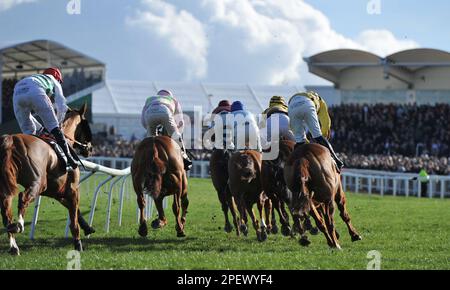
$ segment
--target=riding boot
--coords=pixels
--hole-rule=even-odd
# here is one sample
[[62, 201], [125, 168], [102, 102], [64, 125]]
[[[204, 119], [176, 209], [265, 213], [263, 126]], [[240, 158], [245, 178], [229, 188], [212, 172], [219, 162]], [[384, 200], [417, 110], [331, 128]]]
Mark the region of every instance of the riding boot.
[[184, 144], [183, 139], [180, 137], [178, 141], [181, 148], [181, 154], [183, 158], [184, 168], [186, 171], [190, 170], [192, 166], [192, 162], [188, 155], [187, 154]]
[[55, 138], [57, 143], [60, 147], [64, 153], [67, 159], [68, 165], [73, 168], [71, 169], [75, 169], [79, 166], [75, 160], [70, 152], [69, 146], [62, 132], [58, 126], [51, 131], [52, 134]]
[[322, 136], [318, 136], [320, 137], [314, 138], [314, 139], [317, 143], [322, 145], [327, 148], [330, 152], [332, 157], [335, 161], [339, 172], [344, 165], [344, 162], [338, 158], [332, 146], [327, 139]]

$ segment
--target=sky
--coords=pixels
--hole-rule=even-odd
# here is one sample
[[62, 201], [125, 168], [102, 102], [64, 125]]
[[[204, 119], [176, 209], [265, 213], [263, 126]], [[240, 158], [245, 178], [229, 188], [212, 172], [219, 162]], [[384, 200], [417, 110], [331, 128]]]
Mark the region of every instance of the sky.
[[[240, 83], [278, 85], [314, 85], [327, 83], [308, 72], [303, 58], [329, 49], [348, 48], [362, 49], [384, 56], [405, 49], [424, 47], [450, 51], [450, 2], [446, 0], [423, 1], [405, 0], [220, 0], [0, 0], [0, 47], [38, 39], [49, 39], [63, 44], [106, 63], [108, 79], [221, 83]], [[76, 3], [70, 7], [79, 9], [79, 13], [68, 13], [67, 6]]]

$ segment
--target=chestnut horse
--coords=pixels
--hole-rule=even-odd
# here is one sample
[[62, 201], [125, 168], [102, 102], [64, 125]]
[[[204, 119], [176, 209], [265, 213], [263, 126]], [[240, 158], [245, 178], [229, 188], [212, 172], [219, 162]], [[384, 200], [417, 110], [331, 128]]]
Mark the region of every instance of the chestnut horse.
[[[246, 236], [248, 232], [247, 224], [247, 212], [252, 220], [253, 227], [255, 228], [258, 240], [264, 242], [267, 238], [267, 228], [263, 214], [263, 209], [266, 201], [270, 202], [264, 194], [262, 190], [261, 175], [261, 169], [262, 155], [260, 152], [253, 150], [245, 150], [243, 151], [238, 151], [232, 154], [228, 163], [229, 184], [230, 190], [233, 196], [240, 214], [237, 231], [237, 235], [239, 235], [241, 230]], [[256, 202], [261, 220], [261, 226], [253, 211], [253, 206]]]
[[336, 202], [341, 217], [347, 226], [352, 241], [361, 240], [361, 237], [352, 225], [351, 220], [346, 207], [346, 198], [341, 183], [340, 174], [336, 171], [336, 167], [332, 160], [330, 153], [328, 149], [318, 144], [305, 144], [300, 146], [292, 153], [285, 166], [284, 176], [286, 183], [292, 194], [292, 201], [291, 205], [294, 221], [294, 225], [299, 231], [301, 235], [300, 243], [305, 246], [310, 243], [307, 238], [301, 220], [305, 218], [310, 213], [315, 220], [318, 227], [325, 235], [328, 245], [333, 248], [341, 249], [338, 241], [339, 236], [335, 228], [334, 219], [334, 202]]
[[210, 172], [212, 181], [215, 188], [217, 192], [219, 200], [221, 204], [222, 210], [224, 212], [225, 222], [225, 226], [224, 228], [225, 232], [230, 233], [233, 228], [229, 220], [228, 213], [229, 209], [233, 218], [233, 223], [237, 231], [238, 230], [237, 219], [234, 201], [228, 185], [228, 162], [230, 153], [228, 151], [220, 149], [214, 149], [211, 155], [210, 160]]
[[[70, 227], [74, 243], [75, 250], [82, 251], [82, 244], [80, 238], [80, 225], [87, 236], [94, 231], [82, 217], [79, 208], [79, 191], [78, 186], [80, 175], [79, 169], [67, 171], [50, 145], [36, 136], [21, 134], [0, 136], [0, 204], [3, 223], [7, 230], [10, 243], [10, 254], [19, 255], [19, 249], [15, 240], [15, 234], [24, 232], [24, 218], [27, 207], [39, 195], [51, 197], [55, 199], [68, 209], [71, 223]], [[81, 150], [82, 154], [86, 157], [90, 155], [92, 137], [89, 124], [85, 117], [87, 106], [85, 105], [79, 110], [68, 110], [62, 125], [62, 129], [70, 145]], [[17, 192], [18, 184], [22, 185], [25, 190], [19, 194], [18, 211], [18, 221], [13, 223], [12, 202]]]
[[[262, 184], [264, 192], [271, 201], [273, 208], [277, 211], [281, 225], [281, 233], [285, 236], [291, 235], [291, 230], [289, 222], [289, 215], [285, 208], [285, 204], [290, 204], [292, 199], [292, 195], [285, 182], [284, 177], [284, 167], [294, 148], [295, 142], [290, 140], [280, 140], [278, 143], [279, 152], [277, 158], [273, 160], [262, 160]], [[269, 227], [271, 226], [272, 233], [276, 234], [278, 231], [275, 218], [275, 211], [273, 211], [269, 221], [268, 211], [266, 215], [268, 221]], [[317, 228], [311, 226], [309, 217], [306, 217], [305, 221], [306, 229], [310, 231], [311, 234], [316, 235], [318, 232]]]
[[[186, 220], [187, 209], [189, 204], [187, 193], [187, 178], [179, 145], [169, 137], [166, 136], [146, 137], [138, 146], [132, 161], [131, 170], [133, 185], [135, 191], [137, 195], [137, 201], [140, 211], [140, 224], [138, 232], [142, 237], [147, 236], [148, 232], [146, 218], [144, 214], [144, 210], [146, 203], [144, 194], [150, 194], [154, 200], [158, 213], [158, 218], [151, 223], [152, 228], [157, 229], [166, 225], [167, 223], [163, 208], [163, 198], [169, 195], [174, 195], [172, 208], [176, 219], [176, 227], [177, 237], [185, 237], [184, 229]], [[182, 213], [179, 212], [182, 208]]]

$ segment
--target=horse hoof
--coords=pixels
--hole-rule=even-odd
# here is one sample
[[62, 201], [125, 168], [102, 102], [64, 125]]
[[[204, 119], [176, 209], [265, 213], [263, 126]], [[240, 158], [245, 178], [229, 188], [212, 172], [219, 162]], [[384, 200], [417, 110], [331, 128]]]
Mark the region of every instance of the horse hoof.
[[84, 230], [84, 235], [87, 236], [88, 236], [96, 232], [94, 228], [92, 227], [87, 228], [89, 229]]
[[177, 232], [177, 237], [181, 238], [186, 237], [186, 236], [184, 232]]
[[224, 228], [224, 230], [227, 234], [228, 233], [232, 232], [233, 228], [230, 224], [226, 224]]
[[257, 232], [258, 240], [261, 242], [263, 242], [267, 240], [268, 236], [267, 232], [265, 231], [267, 230], [262, 230], [259, 234], [259, 236]]
[[337, 245], [333, 248], [339, 251], [343, 250], [342, 249], [340, 245], [339, 244], [335, 244]]
[[142, 223], [139, 227], [139, 228], [138, 232], [141, 237], [146, 237], [148, 233], [147, 223], [146, 225], [146, 223]]
[[20, 256], [20, 253], [19, 248], [11, 247], [9, 250], [9, 254], [13, 255], [14, 256]]
[[306, 238], [308, 237], [301, 237], [299, 241], [300, 245], [305, 247], [310, 245], [311, 242]]
[[247, 236], [248, 234], [248, 229], [246, 225], [241, 225], [240, 227], [240, 231], [245, 235], [243, 236]]
[[[309, 230], [310, 234], [312, 235], [316, 235], [320, 232], [319, 231], [317, 227], [311, 227]], [[337, 235], [337, 232], [336, 233]]]
[[272, 225], [272, 227], [270, 231], [271, 234], [278, 234], [279, 230], [277, 225]]
[[81, 241], [82, 240], [76, 240], [78, 241], [74, 241], [74, 249], [79, 252], [82, 252], [83, 251], [83, 247]]
[[7, 227], [7, 232], [11, 234], [16, 234], [20, 233], [20, 231], [19, 224], [17, 223], [12, 223], [14, 224], [9, 224]]
[[357, 241], [362, 240], [362, 237], [359, 235], [354, 235], [354, 237], [353, 235], [351, 239], [352, 241], [353, 242]]
[[281, 229], [281, 232], [283, 236], [290, 236], [291, 234], [291, 228], [288, 226], [283, 225]]
[[159, 229], [165, 226], [166, 224], [166, 222], [162, 220], [158, 219], [156, 219], [152, 221], [151, 225], [153, 229]]

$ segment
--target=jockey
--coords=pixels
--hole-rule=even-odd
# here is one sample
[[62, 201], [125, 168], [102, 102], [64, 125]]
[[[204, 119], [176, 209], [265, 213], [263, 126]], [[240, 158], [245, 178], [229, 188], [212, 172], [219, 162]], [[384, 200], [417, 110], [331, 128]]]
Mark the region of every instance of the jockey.
[[294, 141], [295, 139], [293, 134], [289, 126], [288, 106], [282, 96], [274, 96], [270, 99], [269, 106], [267, 109], [263, 111], [263, 118], [260, 123], [261, 127], [266, 129], [262, 131], [262, 135], [264, 135], [263, 140], [270, 142], [271, 140], [271, 132], [276, 117], [278, 120], [278, 127], [279, 139], [290, 140]]
[[61, 148], [67, 158], [68, 165], [74, 169], [78, 167], [77, 163], [70, 152], [69, 146], [59, 126], [64, 120], [67, 109], [68, 109], [61, 85], [63, 81], [62, 74], [58, 68], [48, 68], [41, 74], [32, 75], [21, 80], [15, 85], [13, 99], [14, 113], [21, 130], [25, 134], [31, 134], [35, 135], [43, 129], [41, 124], [30, 114], [33, 110], [41, 119], [45, 129], [54, 136], [57, 143]]
[[[215, 148], [220, 149], [227, 149], [234, 150], [234, 145], [231, 139], [232, 134], [228, 128], [227, 116], [229, 116], [231, 111], [231, 103], [227, 100], [221, 100], [218, 105], [212, 112], [213, 120], [210, 128], [214, 128], [214, 136], [222, 136], [222, 140], [219, 140], [219, 138], [214, 137]], [[219, 120], [215, 119], [219, 117], [222, 127], [216, 126], [216, 125]], [[221, 144], [217, 142], [222, 141]]]
[[233, 141], [234, 139], [234, 146], [236, 150], [243, 150], [245, 149], [261, 151], [260, 134], [256, 119], [254, 115], [250, 112], [246, 110], [243, 104], [239, 101], [234, 101], [231, 106], [231, 112], [233, 116], [233, 124], [229, 124], [234, 128]]
[[144, 128], [146, 128], [148, 136], [157, 136], [157, 127], [161, 124], [169, 136], [180, 146], [184, 164], [185, 170], [189, 170], [192, 166], [192, 162], [187, 154], [182, 136], [180, 132], [182, 132], [184, 127], [183, 114], [180, 103], [175, 98], [172, 93], [168, 90], [163, 89], [158, 92], [156, 96], [148, 97], [143, 108], [141, 118], [141, 122]]
[[315, 92], [310, 91], [303, 93], [298, 93], [292, 96], [289, 102], [289, 115], [291, 123], [291, 127], [294, 133], [297, 145], [300, 145], [306, 142], [306, 130], [308, 129], [315, 141], [329, 149], [332, 157], [334, 159], [339, 170], [345, 165], [337, 156], [333, 148], [327, 139], [330, 137], [331, 121], [325, 101]]

